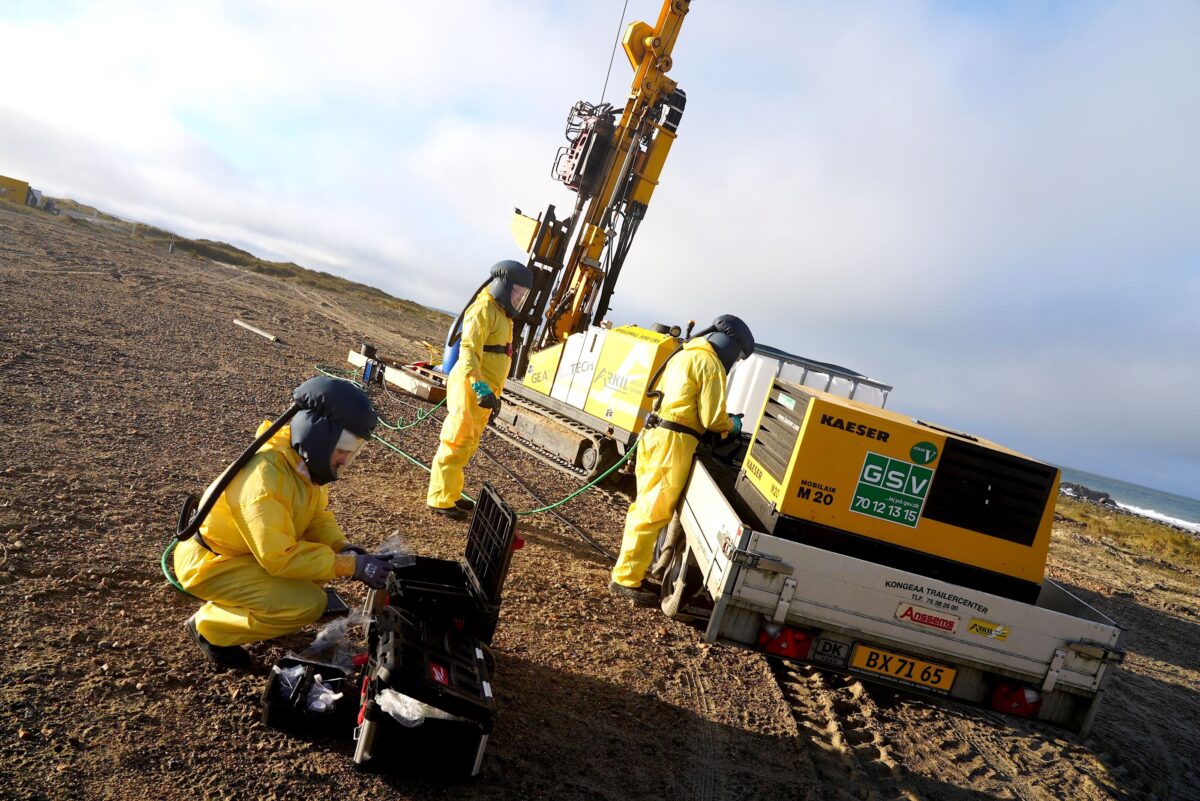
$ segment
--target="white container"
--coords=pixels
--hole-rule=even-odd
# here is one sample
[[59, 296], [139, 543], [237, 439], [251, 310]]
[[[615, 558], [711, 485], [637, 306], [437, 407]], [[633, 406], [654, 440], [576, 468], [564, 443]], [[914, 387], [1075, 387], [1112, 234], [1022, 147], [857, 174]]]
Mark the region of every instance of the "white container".
[[580, 335], [582, 339], [582, 346], [577, 358], [566, 401], [569, 405], [583, 410], [607, 333], [606, 329], [593, 326]]
[[727, 382], [727, 391], [726, 407], [729, 414], [744, 414], [746, 418], [744, 425], [748, 426], [751, 419], [756, 419], [760, 413], [770, 387], [780, 368], [778, 360], [755, 353], [750, 356], [737, 362], [731, 369]]
[[569, 336], [564, 344], [557, 371], [550, 394], [551, 398], [568, 403], [568, 396], [579, 360], [579, 355], [583, 347], [586, 333], [577, 333]]
[[803, 386], [811, 387], [882, 408], [892, 387], [873, 380], [847, 369], [795, 356], [768, 346], [759, 346], [754, 354], [736, 363], [731, 370], [727, 382], [727, 413], [745, 415], [746, 428], [756, 424], [773, 381], [776, 377]]

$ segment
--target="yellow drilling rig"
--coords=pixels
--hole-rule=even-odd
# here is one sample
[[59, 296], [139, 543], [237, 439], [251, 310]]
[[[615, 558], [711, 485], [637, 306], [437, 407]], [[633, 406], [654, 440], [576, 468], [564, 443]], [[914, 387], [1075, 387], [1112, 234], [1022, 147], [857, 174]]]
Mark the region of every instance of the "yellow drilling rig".
[[[685, 104], [685, 94], [669, 75], [673, 53], [691, 0], [664, 0], [656, 25], [638, 21], [626, 26], [620, 43], [634, 73], [624, 105], [579, 101], [571, 108], [566, 125], [566, 144], [557, 151], [552, 174], [575, 193], [574, 209], [560, 220], [553, 204], [534, 218], [515, 209], [510, 230], [536, 279], [520, 319], [514, 322], [512, 366], [494, 428], [505, 438], [558, 468], [584, 478], [594, 478], [627, 451], [640, 432], [653, 401], [647, 395], [651, 379], [687, 334], [677, 326], [613, 326], [605, 320], [614, 289], [677, 135]], [[840, 388], [849, 398], [868, 391], [879, 406], [892, 388], [845, 369], [765, 348], [774, 371], [820, 389]], [[426, 399], [436, 398], [443, 375], [436, 370], [392, 363], [387, 372], [398, 385]], [[351, 361], [361, 367], [368, 361], [362, 354], [351, 354]], [[750, 412], [757, 413], [763, 398], [755, 397]]]
[[566, 133], [568, 144], [559, 150], [552, 173], [577, 194], [572, 214], [559, 220], [552, 205], [535, 218], [515, 210], [511, 230], [536, 277], [525, 317], [515, 329], [512, 374], [505, 388], [506, 406], [497, 422], [520, 442], [572, 470], [591, 475], [605, 467], [635, 439], [651, 406], [646, 394], [651, 376], [676, 347], [680, 331], [629, 325], [613, 329], [603, 324], [615, 286], [677, 134], [686, 95], [669, 76], [673, 51], [691, 0], [665, 0], [655, 26], [638, 20], [627, 27], [620, 43], [635, 73], [624, 107], [580, 101], [569, 112]]

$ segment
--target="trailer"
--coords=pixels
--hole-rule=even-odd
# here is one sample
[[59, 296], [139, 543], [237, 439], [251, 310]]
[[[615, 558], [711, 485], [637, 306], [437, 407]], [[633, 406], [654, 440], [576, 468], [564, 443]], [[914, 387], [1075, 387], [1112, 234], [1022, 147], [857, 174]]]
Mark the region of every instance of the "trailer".
[[744, 521], [754, 518], [734, 489], [739, 470], [708, 454], [697, 459], [674, 520], [660, 538], [657, 568], [663, 573], [662, 608], [669, 617], [702, 624], [707, 643], [728, 643], [928, 696], [971, 703], [1060, 726], [1087, 736], [1113, 665], [1123, 661], [1122, 632], [1113, 621], [1047, 578], [1034, 604], [995, 595], [758, 531]]

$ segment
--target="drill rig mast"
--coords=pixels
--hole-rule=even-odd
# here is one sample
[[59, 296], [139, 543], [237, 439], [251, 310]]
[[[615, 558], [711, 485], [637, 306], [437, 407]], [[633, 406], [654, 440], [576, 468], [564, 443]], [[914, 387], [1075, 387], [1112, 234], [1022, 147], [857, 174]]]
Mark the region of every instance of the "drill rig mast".
[[635, 21], [623, 32], [622, 47], [635, 73], [626, 104], [620, 112], [611, 104], [576, 103], [569, 114], [566, 133], [568, 144], [559, 150], [552, 175], [577, 193], [574, 211], [565, 221], [556, 219], [553, 205], [535, 219], [516, 211], [511, 228], [519, 246], [528, 253], [528, 264], [536, 276], [526, 317], [517, 323], [511, 376], [518, 379], [525, 373], [531, 353], [563, 342], [567, 337], [599, 323], [607, 313], [616, 282], [674, 140], [686, 97], [667, 73], [672, 68], [671, 54], [691, 0], [665, 0], [656, 25]]

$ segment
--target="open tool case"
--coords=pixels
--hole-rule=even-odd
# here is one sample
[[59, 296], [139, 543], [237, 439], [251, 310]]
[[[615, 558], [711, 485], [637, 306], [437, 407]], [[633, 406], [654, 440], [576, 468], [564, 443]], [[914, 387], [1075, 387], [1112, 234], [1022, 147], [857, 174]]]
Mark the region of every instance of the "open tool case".
[[390, 576], [385, 590], [372, 592], [368, 602], [375, 612], [368, 631], [369, 659], [361, 680], [354, 761], [359, 767], [399, 772], [417, 771], [439, 775], [477, 776], [494, 718], [492, 683], [494, 664], [489, 647], [499, 616], [502, 589], [514, 551], [516, 516], [491, 485], [484, 484], [471, 520], [463, 562], [417, 556], [414, 564], [400, 568]]

